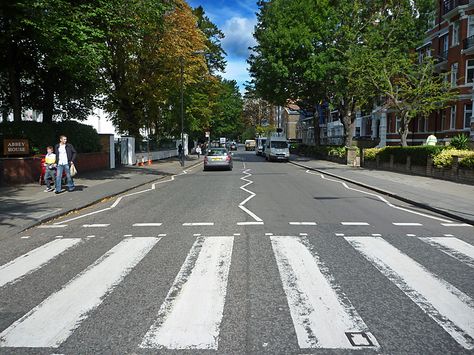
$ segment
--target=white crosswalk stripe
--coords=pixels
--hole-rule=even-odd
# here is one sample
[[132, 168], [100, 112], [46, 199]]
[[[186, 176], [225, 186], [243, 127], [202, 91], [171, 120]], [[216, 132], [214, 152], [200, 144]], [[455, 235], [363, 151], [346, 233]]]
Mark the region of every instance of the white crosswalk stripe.
[[474, 268], [474, 246], [461, 240], [457, 238], [445, 237], [420, 237], [419, 239], [431, 245], [445, 253], [449, 255]]
[[222, 319], [233, 246], [233, 237], [200, 237], [196, 240], [159, 311], [157, 319], [145, 336], [140, 346], [142, 348], [195, 349], [213, 349], [217, 350], [220, 324]]
[[0, 266], [0, 287], [10, 283], [14, 283], [23, 277], [37, 270], [62, 253], [70, 248], [75, 246], [81, 242], [81, 239], [56, 239], [23, 255], [8, 263]]
[[468, 296], [452, 285], [434, 275], [417, 262], [401, 252], [382, 238], [378, 237], [346, 237], [344, 238], [383, 274], [398, 287], [429, 316], [456, 340], [462, 346], [467, 349], [474, 349], [474, 301]]
[[368, 328], [348, 299], [339, 289], [325, 265], [321, 262], [316, 254], [309, 249], [306, 238], [302, 237], [280, 236], [272, 236], [271, 240], [284, 290], [286, 294], [300, 348], [324, 348], [355, 349], [368, 346], [379, 347], [375, 337], [369, 332]]
[[[265, 234], [270, 241], [276, 264], [270, 265], [278, 271], [288, 308], [298, 345], [302, 349], [330, 349], [379, 350], [382, 343], [380, 335], [374, 336], [376, 329], [370, 329], [352, 304], [351, 295], [340, 287], [331, 272], [331, 266], [321, 261], [305, 232], [296, 237]], [[220, 350], [219, 344], [228, 288], [228, 282], [234, 246], [234, 236], [207, 236], [195, 235], [196, 239], [181, 267], [156, 315], [149, 315], [153, 324], [145, 334], [145, 328], [138, 346], [143, 349], [200, 350]], [[146, 256], [159, 241], [161, 237], [130, 237], [122, 240], [70, 281], [0, 333], [0, 347], [58, 348], [125, 278]], [[368, 236], [345, 236], [345, 240], [361, 254], [464, 348], [474, 350], [474, 301], [460, 290], [434, 274], [380, 237]], [[51, 241], [0, 267], [0, 286], [21, 282], [24, 276], [40, 270], [43, 266], [82, 242], [77, 238], [62, 238]], [[435, 248], [456, 258], [470, 267], [474, 266], [472, 245], [453, 237], [419, 237], [427, 248]]]
[[6, 329], [0, 335], [0, 347], [48, 347], [55, 348], [61, 345], [90, 313], [101, 304], [104, 296], [112, 291], [114, 287], [122, 281], [125, 277], [145, 256], [160, 239], [156, 238], [131, 238], [122, 241], [101, 257], [94, 263], [68, 283], [59, 291], [53, 294]]

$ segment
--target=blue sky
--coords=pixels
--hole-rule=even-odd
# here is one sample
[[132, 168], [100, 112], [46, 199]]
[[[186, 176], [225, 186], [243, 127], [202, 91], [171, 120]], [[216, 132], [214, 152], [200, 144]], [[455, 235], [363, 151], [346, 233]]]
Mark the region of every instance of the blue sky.
[[247, 69], [248, 66], [246, 62], [249, 52], [247, 48], [255, 45], [255, 41], [252, 35], [256, 22], [257, 0], [188, 0], [188, 3], [194, 8], [200, 6], [204, 8], [206, 14], [219, 28], [226, 36], [222, 42], [222, 45], [227, 54], [227, 65], [226, 72], [221, 74], [224, 78], [236, 80], [242, 92], [244, 91], [244, 83], [250, 79]]

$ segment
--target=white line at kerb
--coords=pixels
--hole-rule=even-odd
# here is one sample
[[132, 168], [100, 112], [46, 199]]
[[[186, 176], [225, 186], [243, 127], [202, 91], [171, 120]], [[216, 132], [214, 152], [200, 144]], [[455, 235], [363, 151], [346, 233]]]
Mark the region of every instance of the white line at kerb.
[[81, 242], [81, 239], [75, 239], [56, 239], [42, 246], [30, 251], [8, 263], [0, 266], [0, 287], [6, 284], [15, 282], [26, 275], [32, 273], [40, 268], [62, 253]]
[[[287, 299], [300, 348], [353, 349], [367, 348], [369, 344], [372, 349], [380, 347], [375, 338], [370, 332], [368, 328], [348, 299], [336, 283], [326, 267], [319, 259], [316, 253], [310, 249], [309, 243], [305, 237], [274, 236], [270, 238], [283, 286]], [[366, 338], [360, 334], [348, 335], [349, 333], [365, 333]], [[352, 344], [351, 340], [355, 341], [359, 346]]]
[[403, 222], [393, 222], [392, 224], [396, 226], [423, 226], [423, 224], [419, 223]]
[[451, 227], [473, 227], [472, 225], [465, 223], [441, 223], [442, 226]]
[[109, 224], [84, 224], [83, 227], [86, 228], [105, 228], [111, 225]]
[[144, 348], [193, 349], [218, 349], [218, 345], [220, 324], [222, 319], [233, 246], [233, 237], [199, 237], [195, 242], [158, 313], [157, 319], [145, 336], [139, 347]]
[[458, 289], [444, 280], [438, 277], [426, 269], [420, 264], [403, 253], [381, 238], [361, 237], [346, 237], [345, 239], [383, 274], [398, 287], [416, 304], [462, 346], [467, 349], [474, 349], [474, 300]]
[[110, 293], [145, 256], [159, 240], [159, 238], [131, 238], [122, 241], [111, 249], [94, 263], [69, 282], [60, 290], [54, 293], [45, 300], [7, 328], [0, 335], [0, 347], [49, 347], [54, 348], [59, 347], [86, 318], [95, 309], [103, 302], [104, 296]]
[[456, 238], [446, 237], [420, 237], [419, 239], [435, 247], [445, 253], [474, 268], [474, 246], [461, 240]]

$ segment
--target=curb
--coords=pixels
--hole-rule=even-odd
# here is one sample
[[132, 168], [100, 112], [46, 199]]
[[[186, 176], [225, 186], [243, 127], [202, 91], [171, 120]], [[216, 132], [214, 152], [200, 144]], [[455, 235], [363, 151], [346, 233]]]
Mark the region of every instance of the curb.
[[462, 217], [432, 206], [398, 195], [395, 193], [351, 179], [347, 178], [331, 173], [315, 168], [310, 167], [293, 161], [290, 161], [291, 164], [326, 175], [348, 182], [358, 186], [363, 187], [368, 189], [382, 194], [399, 200], [413, 205], [421, 208], [426, 209], [439, 214], [471, 225], [474, 226], [474, 220]]
[[[18, 231], [13, 233], [21, 233], [36, 226], [58, 218], [66, 215], [72, 212], [76, 212], [94, 205], [100, 202], [105, 199], [109, 199], [125, 193], [134, 189], [150, 184], [152, 184], [175, 174], [170, 174], [136, 185], [125, 189], [119, 192], [116, 192], [106, 196], [102, 196], [101, 198], [93, 200], [93, 201], [77, 207], [67, 210], [61, 212], [41, 219], [34, 222], [30, 225], [22, 228]], [[199, 161], [186, 167], [187, 168], [191, 168], [198, 165], [202, 162]], [[10, 235], [5, 236], [10, 238]]]

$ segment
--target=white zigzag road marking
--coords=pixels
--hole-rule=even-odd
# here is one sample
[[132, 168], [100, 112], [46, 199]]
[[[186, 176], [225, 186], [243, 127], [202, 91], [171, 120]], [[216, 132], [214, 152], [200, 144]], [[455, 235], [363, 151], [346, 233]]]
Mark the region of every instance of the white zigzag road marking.
[[250, 169], [247, 169], [242, 172], [247, 175], [246, 176], [239, 178], [242, 180], [248, 182], [239, 188], [251, 195], [248, 197], [243, 201], [239, 204], [239, 208], [251, 216], [254, 220], [258, 222], [262, 222], [263, 220], [254, 213], [243, 206], [256, 195], [255, 193], [245, 188], [248, 186], [254, 183], [253, 182], [252, 180], [246, 179], [251, 176], [253, 175], [249, 173]]

